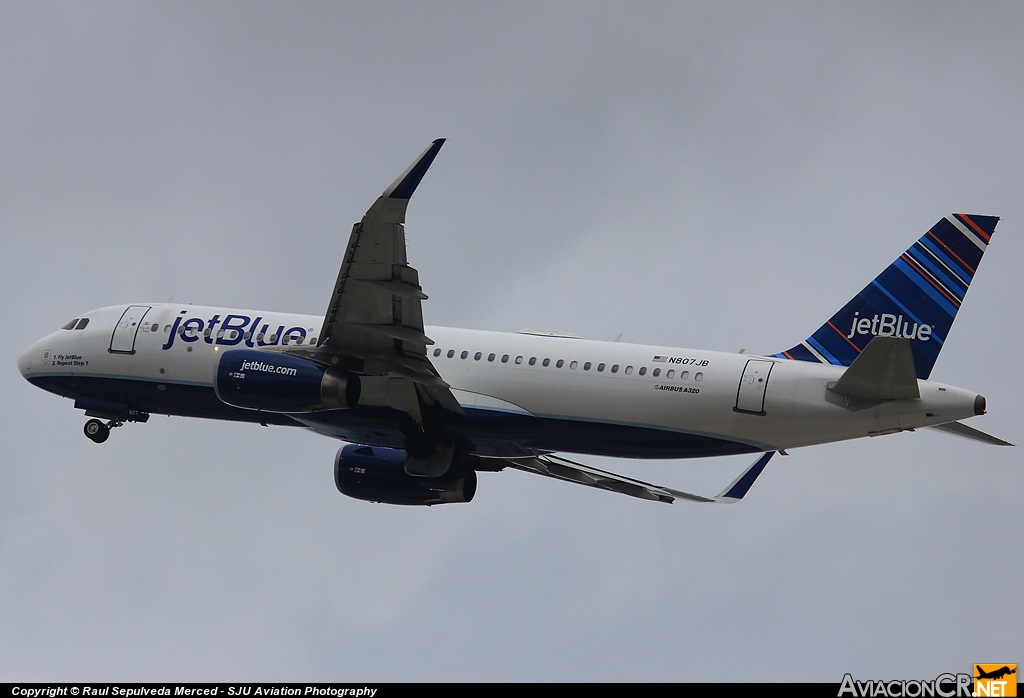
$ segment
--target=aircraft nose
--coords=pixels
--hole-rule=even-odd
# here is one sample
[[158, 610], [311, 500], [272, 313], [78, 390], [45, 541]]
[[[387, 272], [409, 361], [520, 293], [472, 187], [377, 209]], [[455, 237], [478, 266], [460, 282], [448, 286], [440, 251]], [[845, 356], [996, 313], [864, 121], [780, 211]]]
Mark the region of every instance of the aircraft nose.
[[19, 356], [17, 362], [19, 371], [27, 380], [41, 360], [37, 346], [33, 345], [27, 349]]

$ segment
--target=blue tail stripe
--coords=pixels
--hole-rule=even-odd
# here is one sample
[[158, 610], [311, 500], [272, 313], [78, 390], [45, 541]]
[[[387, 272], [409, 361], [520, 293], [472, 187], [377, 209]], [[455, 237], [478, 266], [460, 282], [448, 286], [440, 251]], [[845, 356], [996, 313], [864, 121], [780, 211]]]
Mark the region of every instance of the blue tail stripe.
[[[919, 325], [924, 324], [918, 316], [911, 311], [902, 303], [885, 289], [877, 280], [872, 280], [872, 285], [880, 291], [893, 303], [901, 310], [907, 314], [913, 321]], [[942, 344], [944, 339], [933, 333], [932, 338]]]
[[970, 271], [965, 269], [960, 263], [948, 256], [948, 254], [926, 237], [918, 242], [956, 274], [964, 286], [969, 286], [973, 276]]
[[[886, 289], [895, 297], [902, 300], [903, 305], [909, 309], [916, 316], [931, 327], [933, 337], [937, 335], [944, 340], [954, 319], [932, 296], [922, 290], [917, 283], [894, 263], [875, 279], [879, 285]], [[868, 294], [871, 298], [872, 312], [883, 313], [898, 313], [898, 309], [874, 293], [875, 286], [870, 284]], [[864, 342], [870, 341], [871, 336], [864, 336]], [[925, 283], [921, 277], [915, 274], [918, 280]]]
[[807, 339], [807, 341], [812, 347], [820, 353], [833, 365], [848, 365], [838, 359], [820, 342], [813, 336]]
[[786, 356], [795, 360], [819, 362], [821, 357], [833, 364], [849, 366], [875, 336], [896, 336], [909, 339], [918, 377], [927, 380], [976, 271], [984, 251], [972, 239], [976, 237], [987, 243], [999, 220], [995, 217], [957, 214], [957, 218], [972, 234], [966, 235], [947, 218], [943, 218], [805, 341], [777, 356]]
[[983, 254], [974, 243], [964, 236], [962, 232], [947, 220], [944, 218], [929, 231], [945, 244], [966, 264], [976, 271]]
[[[807, 348], [800, 344], [786, 351], [794, 360], [810, 362], [818, 362], [818, 360]], [[784, 354], [780, 353], [780, 358], [787, 358]]]
[[904, 274], [952, 317], [956, 314], [957, 308], [953, 305], [945, 298], [918, 272], [905, 263], [902, 259], [898, 259], [895, 264]]
[[960, 303], [966, 293], [968, 285], [964, 283], [955, 277], [951, 277], [947, 271], [937, 264], [925, 253], [920, 251], [915, 244], [907, 253], [919, 264], [930, 272], [936, 280], [942, 284], [948, 292], [949, 291]]

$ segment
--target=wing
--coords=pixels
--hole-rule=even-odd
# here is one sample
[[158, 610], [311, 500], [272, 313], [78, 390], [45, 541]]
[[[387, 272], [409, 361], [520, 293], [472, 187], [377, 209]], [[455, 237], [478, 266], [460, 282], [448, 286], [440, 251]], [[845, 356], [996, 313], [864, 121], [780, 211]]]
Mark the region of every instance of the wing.
[[497, 461], [508, 467], [557, 479], [616, 492], [643, 499], [671, 503], [676, 499], [705, 503], [734, 503], [741, 500], [776, 452], [766, 452], [718, 495], [711, 498], [684, 492], [644, 482], [574, 462], [552, 454], [538, 455], [526, 458], [485, 459], [489, 461]]
[[420, 287], [417, 270], [408, 264], [404, 228], [405, 214], [410, 199], [445, 140], [437, 138], [385, 191], [353, 227], [320, 334], [316, 352], [340, 358], [345, 365], [361, 373], [362, 393], [359, 404], [386, 405], [406, 412], [422, 424], [420, 405], [436, 405], [462, 415], [462, 409], [427, 357], [425, 348], [434, 342], [424, 334], [421, 302], [427, 298]]

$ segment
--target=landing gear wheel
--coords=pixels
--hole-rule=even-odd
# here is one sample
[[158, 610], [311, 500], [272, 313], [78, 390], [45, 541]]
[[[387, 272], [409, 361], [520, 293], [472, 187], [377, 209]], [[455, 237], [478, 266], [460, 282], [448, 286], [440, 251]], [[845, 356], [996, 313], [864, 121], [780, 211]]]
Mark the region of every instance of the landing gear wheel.
[[109, 436], [110, 431], [109, 427], [99, 420], [95, 419], [90, 419], [84, 426], [83, 430], [86, 436], [95, 443], [103, 443]]

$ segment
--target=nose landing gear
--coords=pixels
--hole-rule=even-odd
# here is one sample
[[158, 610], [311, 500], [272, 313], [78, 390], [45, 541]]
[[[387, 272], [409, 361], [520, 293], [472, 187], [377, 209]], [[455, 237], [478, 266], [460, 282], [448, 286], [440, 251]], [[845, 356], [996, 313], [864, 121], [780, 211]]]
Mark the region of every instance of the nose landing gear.
[[87, 438], [96, 443], [104, 443], [108, 438], [111, 430], [109, 429], [122, 426], [122, 422], [112, 420], [105, 424], [101, 421], [97, 419], [90, 419], [85, 424], [83, 430]]
[[143, 423], [148, 421], [150, 415], [146, 412], [120, 404], [89, 399], [80, 399], [75, 402], [76, 408], [85, 408], [85, 417], [92, 417], [85, 424], [83, 430], [87, 438], [96, 443], [104, 443], [109, 437], [110, 429], [119, 427], [128, 422], [136, 422]]

